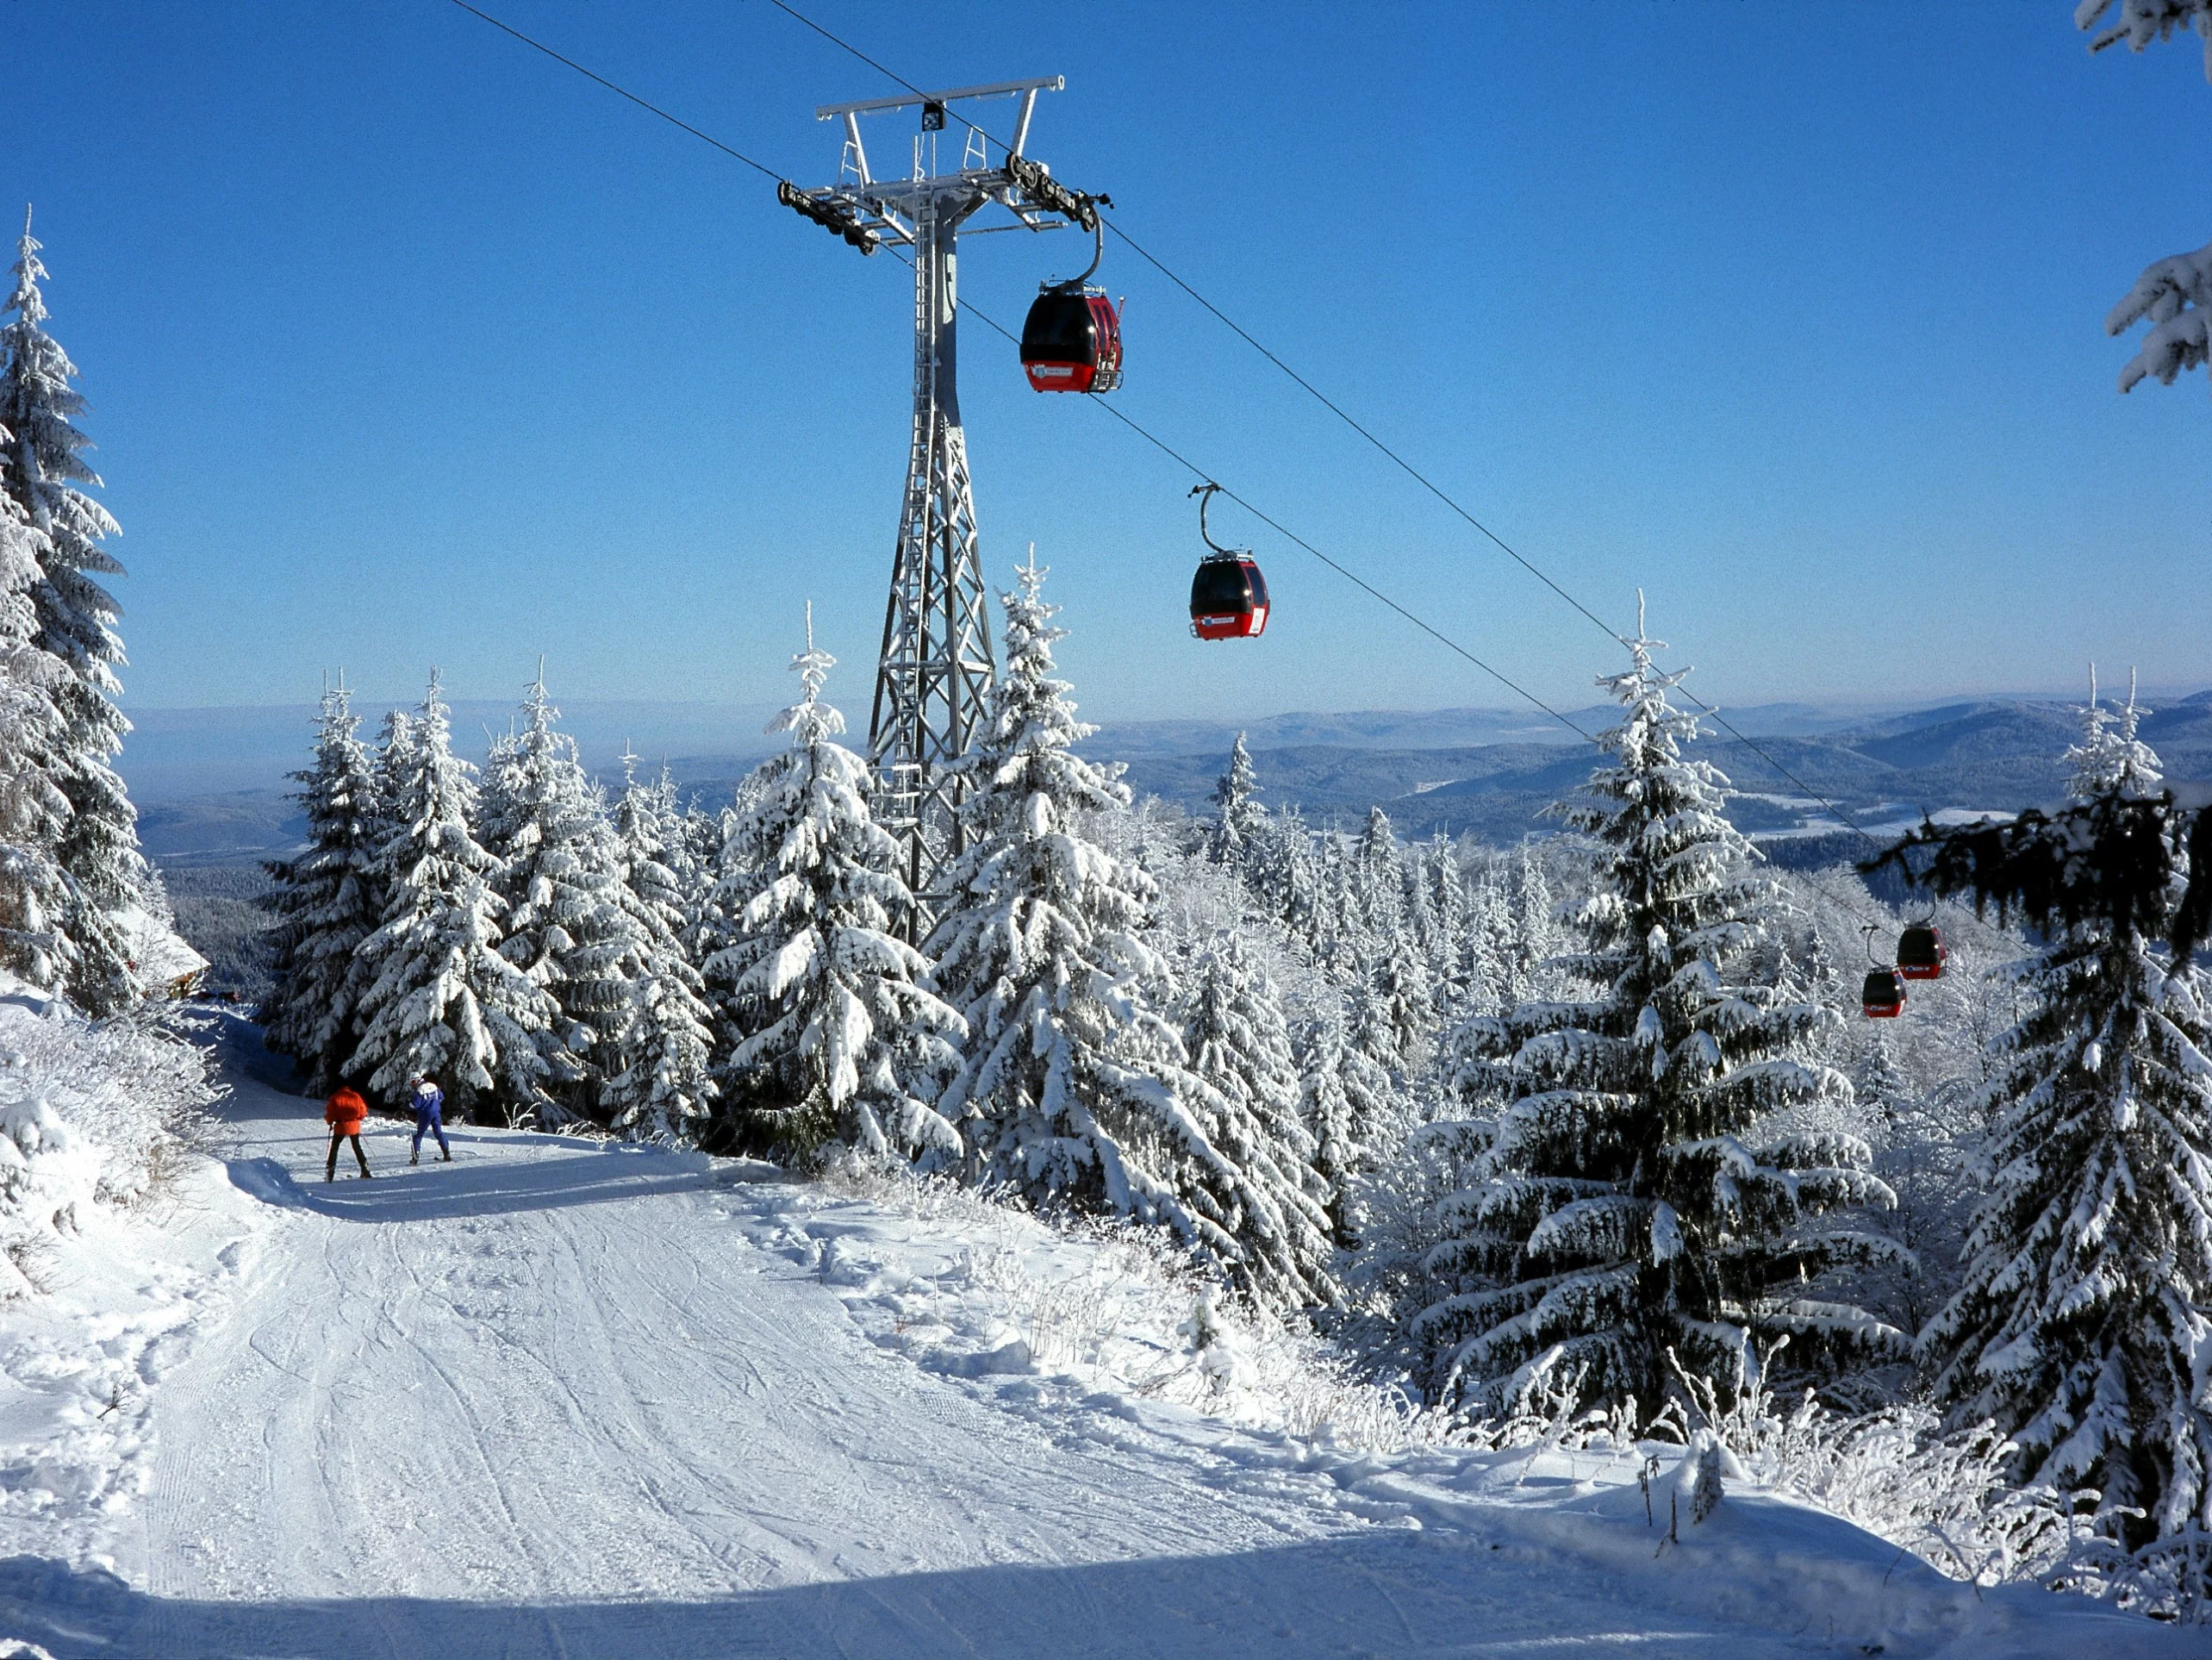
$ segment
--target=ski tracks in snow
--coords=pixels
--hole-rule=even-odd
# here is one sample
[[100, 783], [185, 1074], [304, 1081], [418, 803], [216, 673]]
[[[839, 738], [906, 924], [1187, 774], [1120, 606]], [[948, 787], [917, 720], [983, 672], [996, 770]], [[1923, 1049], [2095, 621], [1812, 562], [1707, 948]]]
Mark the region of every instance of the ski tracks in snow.
[[[145, 1526], [144, 1573], [157, 1605], [284, 1601], [556, 1603], [580, 1599], [686, 1599], [987, 1567], [1257, 1550], [1316, 1538], [1343, 1520], [1193, 1486], [1185, 1459], [1056, 1439], [868, 1342], [819, 1277], [751, 1242], [732, 1214], [749, 1202], [703, 1159], [545, 1137], [461, 1133], [458, 1164], [405, 1167], [390, 1132], [369, 1136], [377, 1180], [321, 1183], [319, 1127], [302, 1102], [296, 1122], [259, 1120], [242, 1155], [284, 1165], [294, 1183], [259, 1278], [172, 1377], [159, 1402], [160, 1454]], [[161, 1645], [182, 1653], [191, 1634], [169, 1619]]]
[[[901, 1276], [888, 1301], [854, 1233], [854, 1210], [701, 1158], [529, 1134], [458, 1133], [456, 1164], [406, 1167], [403, 1137], [381, 1126], [367, 1137], [377, 1179], [323, 1184], [315, 1107], [241, 1079], [234, 1099], [235, 1204], [274, 1210], [233, 1298], [152, 1399], [156, 1473], [121, 1576], [19, 1558], [0, 1566], [0, 1624], [65, 1654], [651, 1657], [1461, 1655], [1619, 1651], [1706, 1659], [1860, 1650], [1814, 1602], [1674, 1595], [1648, 1571], [1648, 1540], [1600, 1517], [1629, 1547], [1613, 1563], [1578, 1551], [1573, 1519], [1464, 1495], [1487, 1476], [1465, 1462], [1333, 1458], [1000, 1359], [915, 1349], [951, 1282]], [[1947, 1613], [1889, 1653], [2016, 1653], [2016, 1628], [1984, 1644]], [[1778, 1514], [1722, 1512], [1749, 1552]], [[2140, 1632], [2171, 1653], [2173, 1634], [2097, 1616], [2097, 1632]]]

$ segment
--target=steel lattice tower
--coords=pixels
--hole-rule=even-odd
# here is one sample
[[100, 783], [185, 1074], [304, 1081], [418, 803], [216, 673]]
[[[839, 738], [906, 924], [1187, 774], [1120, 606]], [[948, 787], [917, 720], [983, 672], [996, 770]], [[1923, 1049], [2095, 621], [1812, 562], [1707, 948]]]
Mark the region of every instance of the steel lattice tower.
[[[877, 819], [902, 840], [909, 889], [927, 902], [943, 860], [959, 851], [958, 779], [946, 771], [972, 744], [995, 672], [975, 504], [957, 397], [957, 236], [963, 222], [992, 203], [1008, 209], [1019, 228], [1041, 231], [1069, 221], [1095, 229], [1094, 198], [1067, 190], [1023, 153], [1037, 94], [1063, 86], [1056, 77], [820, 107], [818, 118], [843, 118], [846, 135], [839, 183], [814, 191], [782, 184], [782, 200], [868, 253], [884, 245], [911, 249], [915, 300], [913, 427], [869, 730], [869, 756], [877, 775]], [[971, 127], [955, 169], [938, 172], [936, 153], [948, 103], [1000, 97], [1019, 100], [1013, 136], [1001, 165], [988, 166], [988, 140]], [[923, 130], [914, 135], [913, 176], [901, 181], [873, 178], [857, 117], [903, 108], [919, 108]]]

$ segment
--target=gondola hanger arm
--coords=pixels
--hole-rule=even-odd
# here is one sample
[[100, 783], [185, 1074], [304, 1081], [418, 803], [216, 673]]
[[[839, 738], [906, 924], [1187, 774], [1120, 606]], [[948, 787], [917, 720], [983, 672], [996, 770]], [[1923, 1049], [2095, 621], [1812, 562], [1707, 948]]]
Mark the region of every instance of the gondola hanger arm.
[[1081, 291], [1103, 261], [1104, 222], [1094, 218], [1094, 253], [1089, 265], [1079, 276], [1062, 281], [1049, 282], [1043, 285], [1045, 289], [1056, 289], [1071, 292]]
[[1208, 527], [1207, 512], [1212, 495], [1222, 490], [1223, 487], [1217, 483], [1209, 481], [1193, 487], [1188, 494], [1200, 498], [1200, 526], [1201, 538], [1214, 556], [1227, 559], [1237, 558], [1241, 550], [1224, 547], [1212, 540]]

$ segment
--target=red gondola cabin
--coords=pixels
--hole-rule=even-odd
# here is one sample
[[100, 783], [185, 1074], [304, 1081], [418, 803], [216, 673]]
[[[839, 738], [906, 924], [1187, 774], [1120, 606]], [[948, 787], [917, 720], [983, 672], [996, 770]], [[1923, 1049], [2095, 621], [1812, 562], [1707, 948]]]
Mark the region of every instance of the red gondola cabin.
[[1265, 580], [1256, 560], [1245, 554], [1229, 558], [1208, 558], [1200, 563], [1193, 577], [1190, 605], [1193, 633], [1206, 640], [1257, 637], [1264, 632], [1270, 605]]
[[1048, 286], [1041, 292], [1028, 313], [1021, 336], [1020, 356], [1031, 387], [1040, 392], [1108, 392], [1120, 385], [1123, 351], [1118, 312], [1103, 289], [1092, 286]]
[[1865, 975], [1862, 990], [1862, 1002], [1865, 1016], [1872, 1019], [1893, 1018], [1901, 1014], [1905, 1002], [1906, 994], [1902, 974], [1895, 968], [1874, 968]]
[[1906, 927], [1901, 934], [1897, 954], [1898, 972], [1908, 980], [1934, 980], [1941, 977], [1948, 955], [1939, 929], [1928, 925], [1917, 925]]

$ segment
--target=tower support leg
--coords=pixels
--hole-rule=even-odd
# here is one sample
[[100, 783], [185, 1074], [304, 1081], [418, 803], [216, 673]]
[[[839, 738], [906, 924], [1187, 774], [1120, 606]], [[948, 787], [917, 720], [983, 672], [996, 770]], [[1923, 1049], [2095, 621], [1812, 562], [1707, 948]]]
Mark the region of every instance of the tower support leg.
[[962, 851], [957, 818], [960, 783], [945, 770], [966, 752], [980, 728], [994, 668], [973, 496], [956, 390], [956, 234], [958, 223], [981, 203], [950, 191], [923, 203], [915, 218], [916, 315], [913, 424], [870, 727], [869, 753], [878, 777], [877, 818], [901, 842], [902, 873], [924, 914], [913, 919], [917, 933], [927, 927], [944, 863]]

